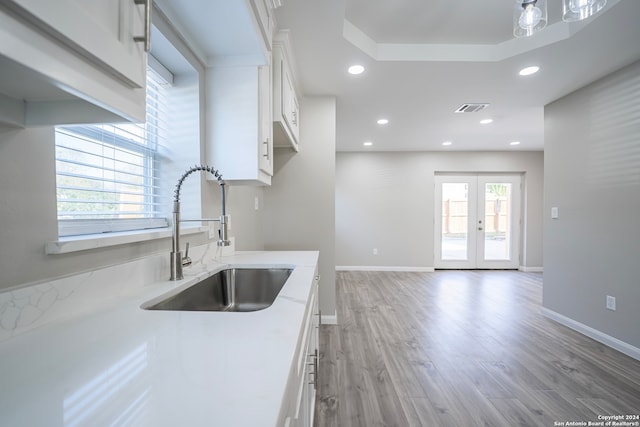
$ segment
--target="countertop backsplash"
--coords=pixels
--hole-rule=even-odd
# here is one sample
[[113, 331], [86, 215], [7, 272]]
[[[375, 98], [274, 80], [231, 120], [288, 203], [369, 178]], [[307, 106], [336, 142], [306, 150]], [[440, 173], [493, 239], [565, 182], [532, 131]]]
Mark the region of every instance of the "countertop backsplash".
[[[169, 252], [165, 254], [158, 254], [126, 263], [35, 284], [28, 284], [15, 288], [0, 293], [0, 342], [51, 322], [77, 316], [117, 302], [119, 296], [124, 296], [141, 287], [169, 280]], [[208, 244], [190, 248], [189, 254], [193, 264], [183, 270], [186, 278], [213, 268], [222, 252], [214, 241]], [[225, 256], [230, 251], [225, 250]]]

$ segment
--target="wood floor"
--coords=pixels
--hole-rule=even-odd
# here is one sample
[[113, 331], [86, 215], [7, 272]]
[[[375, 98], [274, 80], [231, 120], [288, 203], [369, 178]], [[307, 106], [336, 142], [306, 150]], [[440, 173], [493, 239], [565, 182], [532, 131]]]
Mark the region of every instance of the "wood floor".
[[542, 274], [504, 271], [440, 271], [433, 273], [383, 272], [337, 272], [337, 306], [339, 325], [321, 326], [321, 351], [315, 425], [320, 427], [431, 426], [559, 426], [568, 422], [597, 422], [599, 415], [640, 415], [640, 363], [540, 315], [542, 296]]

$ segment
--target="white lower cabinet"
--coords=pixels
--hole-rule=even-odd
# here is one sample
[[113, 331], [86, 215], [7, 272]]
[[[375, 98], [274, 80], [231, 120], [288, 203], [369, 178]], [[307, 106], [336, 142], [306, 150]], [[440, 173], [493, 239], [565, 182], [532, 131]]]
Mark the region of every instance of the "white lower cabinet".
[[285, 417], [282, 425], [286, 427], [312, 427], [314, 422], [315, 406], [319, 360], [319, 329], [321, 317], [318, 305], [318, 285], [319, 277], [316, 270], [314, 282], [307, 306], [304, 323], [294, 365], [291, 370], [285, 401]]

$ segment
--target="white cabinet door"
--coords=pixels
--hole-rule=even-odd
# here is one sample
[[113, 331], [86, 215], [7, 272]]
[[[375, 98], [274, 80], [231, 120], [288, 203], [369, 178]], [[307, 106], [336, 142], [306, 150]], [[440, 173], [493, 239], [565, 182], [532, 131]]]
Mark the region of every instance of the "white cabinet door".
[[274, 40], [273, 47], [273, 97], [274, 147], [288, 147], [298, 151], [299, 122], [299, 105], [295, 87], [292, 65], [292, 54], [288, 31], [280, 31]]
[[296, 143], [299, 139], [299, 115], [300, 111], [298, 98], [292, 84], [291, 89], [291, 100], [290, 104], [291, 108], [291, 131]]
[[293, 427], [312, 427], [314, 423], [314, 418], [316, 391], [316, 386], [318, 378], [318, 338], [320, 321], [321, 317], [318, 305], [318, 286], [319, 278], [316, 264], [314, 276], [314, 282], [311, 287], [306, 305], [303, 323], [298, 341], [298, 346], [294, 356], [289, 376], [286, 393], [283, 400], [283, 409], [281, 413], [281, 421], [278, 425]]
[[309, 332], [310, 334], [308, 351], [309, 359], [308, 368], [309, 368], [307, 385], [307, 389], [305, 395], [305, 410], [304, 417], [306, 426], [310, 427], [314, 426], [315, 405], [317, 389], [319, 378], [319, 329], [321, 321], [321, 314], [319, 308], [318, 293], [319, 277], [316, 269], [313, 288], [313, 307], [312, 305], [313, 314]]
[[221, 171], [225, 180], [249, 184], [270, 185], [273, 168], [272, 156], [270, 111], [261, 112], [262, 103], [270, 103], [268, 87], [265, 94], [262, 79], [268, 79], [269, 71], [267, 66], [253, 66], [215, 67], [207, 69], [207, 123], [210, 130], [207, 137], [207, 162]]
[[109, 1], [89, 0], [10, 0], [5, 4], [26, 20], [88, 60], [121, 80], [130, 87], [145, 88], [146, 70], [146, 56], [144, 50], [144, 43], [135, 42], [133, 37], [145, 35], [145, 5], [136, 5], [133, 0], [113, 0]]
[[271, 65], [267, 64], [259, 67], [258, 73], [259, 79], [259, 119], [260, 123], [258, 144], [259, 168], [268, 175], [273, 175], [273, 140], [272, 131], [273, 127], [272, 116], [272, 90]]
[[310, 312], [310, 317], [306, 326], [307, 330], [307, 344], [304, 348], [306, 361], [304, 369], [303, 380], [303, 389], [301, 395], [300, 410], [297, 415], [296, 425], [300, 427], [313, 427], [314, 423], [316, 393], [318, 380], [319, 353], [318, 340], [319, 323], [318, 292], [318, 277], [316, 272], [312, 292], [310, 299], [311, 303]]
[[298, 103], [290, 72], [286, 62], [282, 61], [282, 98], [283, 98], [281, 114], [291, 132], [293, 138], [297, 143], [298, 136], [297, 132], [298, 128]]

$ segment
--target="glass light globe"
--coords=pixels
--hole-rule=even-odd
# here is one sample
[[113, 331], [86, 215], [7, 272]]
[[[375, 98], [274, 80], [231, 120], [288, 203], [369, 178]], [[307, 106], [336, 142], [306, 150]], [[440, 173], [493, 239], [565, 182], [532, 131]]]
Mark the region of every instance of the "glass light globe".
[[568, 22], [573, 22], [589, 18], [604, 8], [607, 4], [607, 0], [562, 0], [563, 12], [563, 21]]
[[532, 4], [528, 4], [525, 8], [521, 14], [519, 20], [519, 24], [521, 28], [525, 29], [529, 29], [533, 28], [538, 25], [542, 17], [542, 12], [540, 8], [536, 7]]
[[577, 13], [579, 13], [581, 9], [585, 8], [590, 4], [588, 3], [593, 3], [593, 1], [587, 0], [569, 0], [569, 8], [572, 12]]
[[515, 37], [527, 37], [532, 35], [546, 27], [547, 21], [547, 0], [515, 0], [514, 4], [513, 23], [513, 32]]

